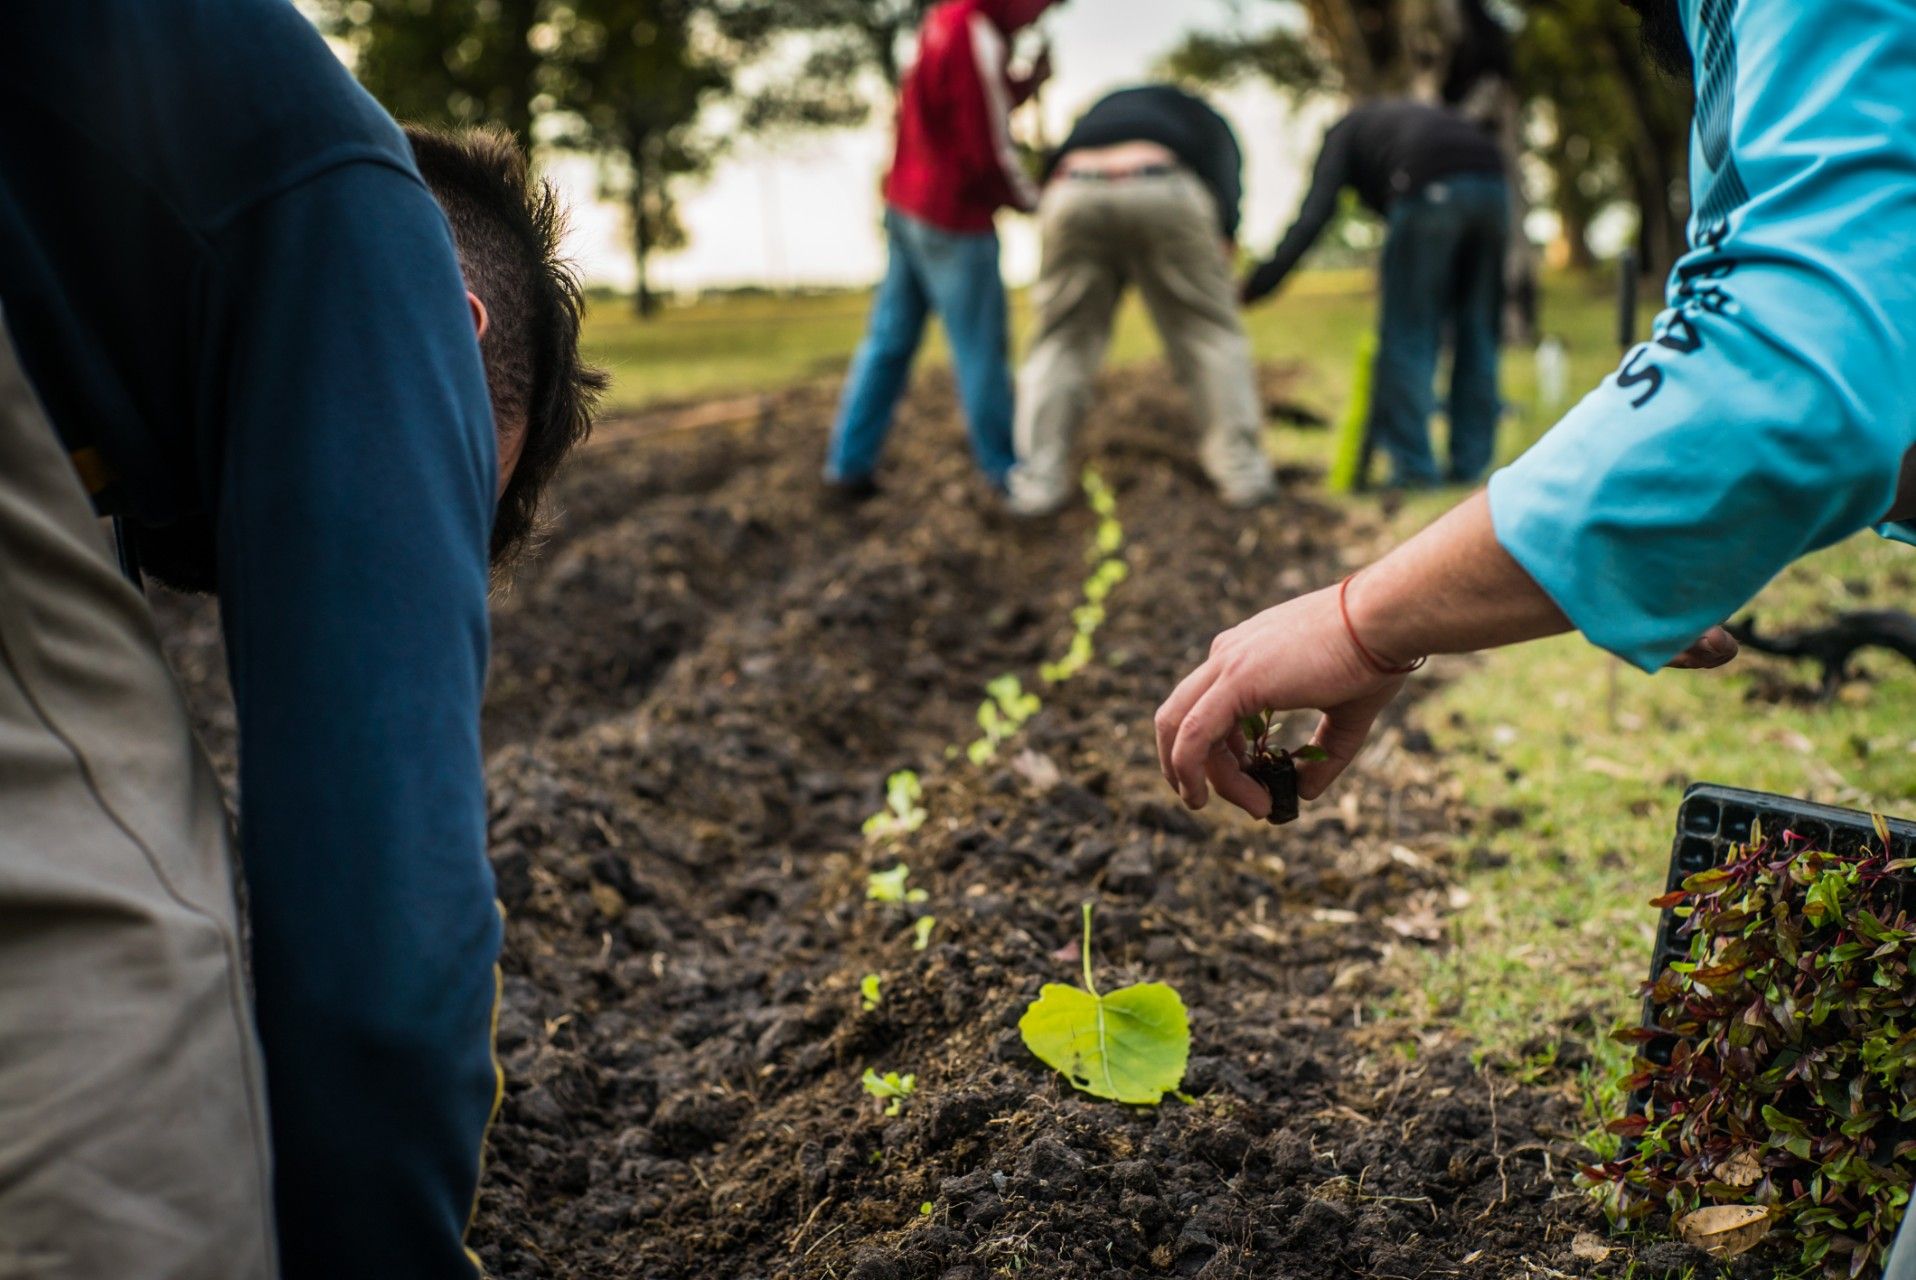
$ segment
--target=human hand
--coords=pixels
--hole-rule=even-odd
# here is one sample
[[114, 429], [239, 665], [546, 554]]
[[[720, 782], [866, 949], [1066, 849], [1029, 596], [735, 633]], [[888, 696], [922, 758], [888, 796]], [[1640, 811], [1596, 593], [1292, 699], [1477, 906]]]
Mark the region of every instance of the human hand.
[[1244, 717], [1268, 710], [1317, 709], [1324, 714], [1311, 740], [1327, 758], [1298, 762], [1298, 794], [1306, 800], [1319, 797], [1353, 760], [1366, 741], [1376, 717], [1404, 685], [1404, 675], [1379, 675], [1357, 649], [1340, 609], [1335, 586], [1280, 604], [1217, 636], [1208, 659], [1179, 685], [1157, 712], [1154, 724], [1161, 768], [1186, 805], [1197, 810], [1207, 803], [1210, 789], [1256, 818], [1268, 817], [1271, 801], [1264, 787], [1245, 772], [1247, 746], [1238, 727]]
[[1668, 670], [1709, 670], [1722, 667], [1734, 660], [1740, 653], [1740, 644], [1724, 627], [1713, 627], [1682, 653], [1665, 665]]

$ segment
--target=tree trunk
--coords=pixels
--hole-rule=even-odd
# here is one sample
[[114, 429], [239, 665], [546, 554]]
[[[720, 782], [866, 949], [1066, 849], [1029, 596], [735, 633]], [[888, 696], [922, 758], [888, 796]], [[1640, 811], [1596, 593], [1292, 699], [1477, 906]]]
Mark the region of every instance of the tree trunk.
[[530, 31], [538, 20], [541, 0], [508, 0], [500, 21], [505, 30], [512, 33], [512, 43], [506, 55], [503, 81], [515, 90], [500, 123], [511, 130], [523, 148], [530, 152], [533, 141], [533, 121], [532, 102], [538, 92], [537, 80], [542, 58], [530, 45]]
[[634, 299], [635, 313], [642, 319], [650, 319], [657, 312], [657, 302], [651, 290], [649, 274], [649, 259], [652, 248], [652, 226], [648, 211], [648, 199], [653, 178], [649, 169], [646, 134], [635, 134], [630, 146], [630, 159], [633, 169], [631, 204], [636, 272], [636, 285]]
[[1663, 99], [1632, 38], [1614, 29], [1608, 31], [1612, 65], [1628, 90], [1626, 97], [1633, 107], [1631, 122], [1636, 139], [1629, 158], [1632, 191], [1640, 214], [1639, 261], [1645, 277], [1656, 278], [1667, 274], [1686, 246], [1687, 209], [1679, 207], [1673, 196], [1682, 177], [1687, 154], [1688, 110], [1679, 113], [1681, 119], [1666, 121], [1655, 105]]

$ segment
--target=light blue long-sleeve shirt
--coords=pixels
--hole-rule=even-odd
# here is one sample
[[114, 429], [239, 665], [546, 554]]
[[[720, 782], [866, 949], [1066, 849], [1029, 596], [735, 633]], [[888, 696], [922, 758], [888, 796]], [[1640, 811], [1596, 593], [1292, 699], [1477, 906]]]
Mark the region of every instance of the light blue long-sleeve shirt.
[[[1490, 503], [1498, 539], [1591, 641], [1650, 671], [1742, 606], [1792, 560], [1871, 526], [1891, 508], [1904, 455], [1916, 444], [1916, 0], [1681, 0], [1697, 63], [1698, 107], [1692, 142], [1693, 246], [1674, 271], [1654, 336], [1520, 460], [1491, 478]], [[1916, 543], [1907, 527], [1885, 528], [1886, 535]]]

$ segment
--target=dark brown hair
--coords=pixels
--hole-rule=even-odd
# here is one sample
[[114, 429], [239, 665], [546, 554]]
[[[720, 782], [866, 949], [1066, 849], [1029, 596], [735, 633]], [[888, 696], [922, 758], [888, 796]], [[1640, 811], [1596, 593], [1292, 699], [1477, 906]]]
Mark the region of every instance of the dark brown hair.
[[551, 184], [532, 176], [526, 154], [510, 133], [492, 127], [446, 132], [408, 125], [405, 129], [421, 174], [450, 222], [466, 284], [488, 310], [488, 329], [480, 342], [495, 419], [509, 426], [523, 422], [525, 438], [515, 471], [497, 506], [490, 555], [495, 567], [509, 564], [540, 532], [544, 491], [569, 451], [589, 434], [593, 409], [607, 382], [605, 373], [582, 362], [578, 348], [584, 303], [577, 276], [558, 251], [564, 228], [563, 210]]

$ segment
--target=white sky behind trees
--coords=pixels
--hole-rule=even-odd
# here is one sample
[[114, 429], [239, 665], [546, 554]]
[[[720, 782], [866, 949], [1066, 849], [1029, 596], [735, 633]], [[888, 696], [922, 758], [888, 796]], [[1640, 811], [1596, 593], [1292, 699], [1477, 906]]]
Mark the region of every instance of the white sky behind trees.
[[[857, 285], [873, 283], [884, 267], [879, 185], [890, 154], [888, 109], [862, 129], [746, 140], [735, 147], [703, 182], [687, 182], [680, 190], [682, 216], [692, 241], [685, 250], [654, 259], [656, 287], [691, 291], [735, 285]], [[1235, 19], [1231, 0], [1070, 0], [1046, 19], [1057, 73], [1041, 101], [1047, 138], [1062, 138], [1072, 119], [1105, 92], [1148, 78], [1154, 65], [1187, 30], [1227, 28]], [[1244, 240], [1255, 249], [1268, 250], [1294, 213], [1332, 109], [1320, 105], [1295, 114], [1281, 96], [1260, 86], [1247, 86], [1213, 98], [1236, 127], [1247, 155]], [[634, 279], [625, 215], [617, 205], [597, 203], [595, 169], [589, 161], [559, 158], [549, 167], [574, 204], [571, 251], [589, 282], [629, 287]], [[1037, 239], [1028, 219], [1007, 213], [1000, 218], [1008, 279], [1024, 283], [1036, 272]]]

